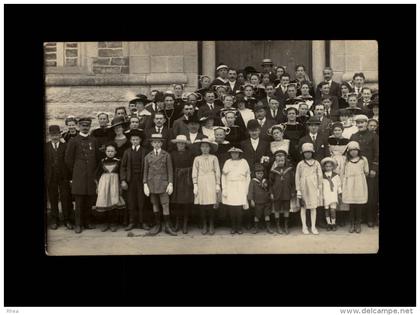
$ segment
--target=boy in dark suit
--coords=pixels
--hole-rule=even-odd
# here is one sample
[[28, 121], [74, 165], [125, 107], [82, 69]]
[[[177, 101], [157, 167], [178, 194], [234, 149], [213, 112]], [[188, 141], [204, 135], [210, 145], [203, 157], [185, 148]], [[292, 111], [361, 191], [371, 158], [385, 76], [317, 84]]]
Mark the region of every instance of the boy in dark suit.
[[88, 134], [91, 126], [91, 118], [85, 117], [79, 119], [80, 132], [77, 136], [71, 139], [66, 148], [65, 159], [66, 164], [69, 170], [72, 170], [72, 193], [74, 196], [76, 206], [75, 209], [75, 233], [82, 233], [82, 225], [88, 229], [93, 229], [96, 227], [90, 224], [92, 207], [95, 203], [96, 194], [95, 173], [99, 157], [99, 152], [96, 139]]
[[177, 235], [172, 229], [170, 222], [169, 196], [173, 193], [173, 170], [171, 158], [168, 152], [164, 151], [162, 147], [163, 142], [166, 141], [161, 134], [152, 134], [150, 139], [153, 150], [146, 155], [144, 163], [144, 171], [143, 176], [144, 192], [146, 196], [150, 196], [151, 201], [153, 205], [153, 211], [156, 224], [149, 233], [149, 235], [157, 235], [162, 229], [160, 217], [160, 207], [162, 205], [164, 221], [164, 229], [166, 233], [173, 236]]
[[47, 142], [46, 159], [46, 170], [47, 190], [51, 208], [51, 213], [50, 217], [51, 221], [50, 228], [54, 230], [57, 229], [59, 222], [59, 217], [58, 204], [61, 200], [62, 212], [65, 225], [69, 230], [73, 229], [72, 220], [72, 205], [69, 179], [70, 181], [70, 175], [64, 160], [65, 153], [67, 144], [60, 141], [61, 134], [59, 125], [51, 125], [49, 128], [50, 141]]
[[120, 170], [120, 176], [121, 186], [123, 190], [127, 190], [127, 196], [129, 224], [124, 230], [129, 231], [137, 226], [141, 229], [148, 230], [148, 226], [144, 222], [143, 215], [145, 198], [142, 184], [143, 180], [143, 172], [145, 156], [145, 150], [140, 145], [142, 134], [140, 130], [132, 129], [128, 136], [131, 143], [131, 147], [125, 150], [122, 158]]

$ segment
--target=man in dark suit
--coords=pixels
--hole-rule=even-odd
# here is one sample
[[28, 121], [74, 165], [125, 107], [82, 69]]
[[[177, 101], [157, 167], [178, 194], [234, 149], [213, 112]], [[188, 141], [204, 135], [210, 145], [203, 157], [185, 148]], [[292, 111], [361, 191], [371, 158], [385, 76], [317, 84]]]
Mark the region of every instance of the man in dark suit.
[[70, 174], [65, 163], [64, 158], [67, 144], [63, 142], [60, 142], [61, 135], [59, 126], [55, 125], [51, 125], [49, 128], [49, 133], [51, 140], [47, 142], [46, 147], [46, 166], [45, 164], [48, 197], [51, 205], [51, 223], [50, 228], [54, 230], [57, 229], [59, 222], [58, 202], [61, 201], [62, 210], [64, 222], [68, 229], [73, 229], [72, 220], [72, 206], [70, 186], [69, 179], [70, 181]]
[[78, 135], [70, 140], [67, 146], [65, 154], [65, 162], [69, 170], [72, 170], [72, 191], [75, 201], [75, 233], [82, 233], [82, 225], [88, 229], [93, 229], [96, 227], [90, 224], [92, 207], [95, 203], [96, 194], [95, 173], [99, 157], [99, 149], [95, 138], [89, 135], [89, 131], [91, 126], [91, 118], [85, 117], [79, 119], [79, 125], [80, 131]]
[[284, 112], [284, 108], [280, 106], [280, 100], [276, 97], [272, 97], [269, 102], [266, 110], [267, 112], [267, 118], [276, 122], [277, 124], [285, 122], [287, 120], [285, 115]]
[[272, 138], [267, 133], [268, 129], [272, 126], [276, 124], [276, 121], [272, 119], [267, 117], [266, 109], [265, 109], [263, 105], [259, 104], [258, 106], [258, 103], [255, 107], [255, 117], [260, 126], [261, 130], [261, 134], [260, 137], [265, 141], [271, 142]]
[[276, 89], [275, 95], [281, 99], [282, 101], [286, 100], [287, 97], [288, 99], [287, 90], [287, 86], [289, 85], [290, 81], [290, 75], [286, 73], [284, 73], [280, 78], [280, 84], [274, 88]]
[[240, 92], [241, 92], [241, 85], [239, 81], [237, 81], [237, 73], [236, 69], [232, 69], [231, 67], [228, 72], [228, 85], [227, 83], [228, 89], [228, 93], [231, 95], [235, 95]]
[[155, 114], [156, 113], [164, 110], [164, 93], [157, 91], [154, 96], [154, 101], [146, 105], [145, 109], [147, 109], [152, 115], [153, 118]]
[[325, 112], [325, 106], [322, 104], [320, 104], [315, 106], [314, 113], [314, 117], [318, 118], [320, 123], [319, 126], [318, 131], [328, 137], [330, 134], [330, 127], [333, 121], [329, 118], [326, 117]]
[[182, 116], [174, 121], [172, 129], [172, 139], [174, 139], [179, 135], [183, 135], [187, 136], [188, 132], [189, 132], [187, 126], [186, 121], [188, 121], [190, 117], [192, 117], [194, 113], [195, 110], [193, 105], [188, 103], [185, 103], [183, 107], [183, 116]]
[[269, 143], [261, 138], [261, 127], [257, 120], [255, 119], [249, 121], [247, 126], [248, 132], [250, 137], [248, 139], [241, 142], [241, 148], [244, 152], [243, 157], [248, 163], [252, 172], [256, 163], [261, 163], [261, 159], [263, 156], [268, 157], [269, 155]]
[[268, 108], [268, 105], [270, 101], [270, 99], [275, 98], [277, 99], [279, 103], [280, 109], [282, 109], [284, 108], [283, 99], [282, 99], [276, 95], [276, 90], [273, 83], [268, 83], [265, 88], [266, 96], [264, 97], [260, 100], [264, 106]]
[[328, 136], [320, 132], [319, 128], [320, 124], [320, 121], [318, 117], [312, 116], [314, 117], [310, 117], [306, 123], [309, 129], [309, 133], [302, 137], [299, 141], [299, 149], [301, 152], [302, 145], [305, 143], [313, 143], [315, 152], [313, 157], [320, 162], [323, 158], [329, 155], [328, 138]]
[[334, 81], [333, 80], [333, 70], [331, 67], [328, 67], [324, 68], [323, 73], [324, 81], [318, 84], [316, 92], [316, 98], [319, 99], [321, 94], [321, 91], [322, 83], [328, 83], [330, 90], [329, 94], [338, 98], [341, 96], [340, 84]]
[[215, 103], [215, 98], [216, 96], [214, 91], [209, 90], [205, 92], [205, 96], [204, 98], [205, 104], [204, 104], [199, 107], [198, 114], [198, 118], [200, 118], [204, 116], [207, 116], [209, 112], [210, 113], [215, 117], [220, 117], [220, 112], [222, 108], [222, 107], [216, 104]]
[[369, 227], [373, 227], [377, 222], [377, 216], [378, 206], [376, 198], [376, 195], [378, 187], [377, 175], [379, 162], [379, 140], [377, 134], [367, 129], [368, 119], [367, 115], [357, 115], [354, 119], [359, 130], [359, 131], [352, 135], [350, 139], [352, 141], [357, 141], [360, 146], [361, 155], [367, 158], [369, 165], [369, 176], [367, 177], [368, 191], [368, 201], [366, 205], [366, 209], [367, 223]]
[[160, 112], [156, 113], [155, 113], [153, 121], [155, 126], [150, 128], [145, 131], [145, 140], [144, 147], [148, 153], [152, 148], [150, 141], [152, 134], [160, 134], [162, 135], [164, 140], [162, 142], [162, 149], [166, 151], [168, 150], [168, 139], [170, 139], [171, 132], [170, 131], [168, 127], [164, 125], [166, 120], [164, 114]]
[[314, 105], [321, 104], [323, 100], [324, 99], [328, 97], [329, 97], [332, 103], [331, 105], [331, 109], [339, 109], [338, 98], [335, 96], [330, 94], [330, 87], [328, 83], [326, 82], [321, 82], [320, 85], [320, 94], [315, 98], [315, 102]]

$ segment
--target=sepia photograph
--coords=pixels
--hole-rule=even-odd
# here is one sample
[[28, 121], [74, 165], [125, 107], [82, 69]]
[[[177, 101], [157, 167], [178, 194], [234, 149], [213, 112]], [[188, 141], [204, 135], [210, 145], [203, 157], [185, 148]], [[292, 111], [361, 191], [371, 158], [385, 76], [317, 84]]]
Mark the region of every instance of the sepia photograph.
[[52, 256], [130, 255], [257, 254], [376, 254], [379, 249], [379, 95], [378, 42], [374, 40], [215, 40], [211, 41], [110, 41], [44, 42], [45, 120], [45, 253]]

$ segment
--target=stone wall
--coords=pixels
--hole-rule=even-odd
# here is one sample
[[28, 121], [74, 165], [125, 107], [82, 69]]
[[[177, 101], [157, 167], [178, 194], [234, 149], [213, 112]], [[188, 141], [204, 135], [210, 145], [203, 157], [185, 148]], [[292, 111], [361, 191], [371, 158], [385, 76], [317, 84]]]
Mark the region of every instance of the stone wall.
[[[167, 90], [172, 89], [171, 83], [184, 84], [185, 91], [193, 91], [197, 89], [198, 83], [198, 46], [196, 41], [161, 42], [100, 42], [80, 43], [80, 56], [83, 67], [79, 67], [76, 71], [68, 67], [56, 67], [56, 63], [48, 62], [46, 72], [46, 109], [48, 123], [57, 123], [63, 126], [63, 119], [68, 115], [72, 114], [77, 116], [86, 115], [95, 117], [96, 113], [103, 110], [111, 112], [118, 106], [127, 106], [129, 100], [139, 93], [149, 95], [151, 89]], [[49, 43], [44, 46], [46, 62], [56, 56], [56, 45]]]
[[334, 78], [338, 81], [351, 81], [354, 73], [359, 72], [363, 72], [366, 78], [367, 85], [378, 89], [378, 43], [374, 40], [333, 40], [331, 43], [331, 65], [334, 70]]

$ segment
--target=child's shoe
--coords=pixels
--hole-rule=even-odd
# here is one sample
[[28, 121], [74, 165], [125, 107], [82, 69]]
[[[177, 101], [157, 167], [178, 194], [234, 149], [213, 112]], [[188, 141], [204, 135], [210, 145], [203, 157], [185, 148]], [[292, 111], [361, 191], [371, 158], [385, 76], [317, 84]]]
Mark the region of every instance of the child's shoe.
[[337, 231], [337, 226], [338, 225], [334, 224], [332, 226], [332, 231]]
[[273, 234], [273, 230], [272, 232], [270, 225], [270, 221], [266, 221], [266, 229], [267, 233], [272, 234]]
[[355, 228], [355, 232], [357, 233], [361, 233], [361, 225], [362, 224], [358, 223]]
[[278, 234], [282, 234], [282, 229], [281, 231], [280, 225], [279, 218], [276, 218], [276, 231]]
[[109, 230], [109, 228], [110, 228], [108, 224], [107, 224], [100, 230], [103, 232], [107, 232], [105, 231]]
[[285, 220], [284, 223], [284, 232], [286, 235], [289, 234], [288, 225], [288, 217], [285, 217], [284, 220]]
[[331, 231], [332, 229], [332, 225], [330, 224], [328, 224], [326, 229], [327, 231]]
[[302, 228], [302, 233], [306, 235], [309, 235], [310, 234], [308, 229], [306, 226]]
[[351, 222], [350, 224], [349, 233], [354, 233], [355, 229], [355, 227], [354, 223]]
[[258, 222], [254, 222], [254, 226], [252, 230], [252, 234], [257, 234], [258, 232]]
[[316, 227], [312, 227], [311, 230], [311, 231], [314, 235], [318, 235], [319, 233]]

